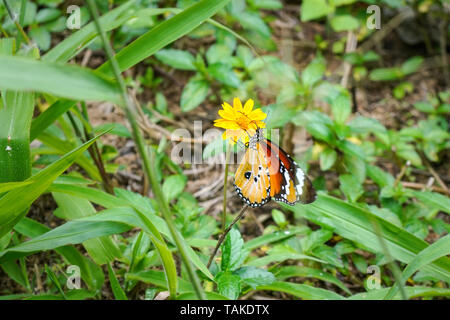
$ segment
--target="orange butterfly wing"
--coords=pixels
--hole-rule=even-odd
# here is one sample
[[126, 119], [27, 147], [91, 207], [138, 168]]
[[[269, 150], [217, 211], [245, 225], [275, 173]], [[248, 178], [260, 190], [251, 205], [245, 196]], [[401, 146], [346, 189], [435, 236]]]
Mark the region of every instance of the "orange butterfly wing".
[[293, 159], [283, 150], [269, 140], [264, 138], [260, 143], [265, 150], [268, 161], [269, 171], [271, 186], [271, 196], [277, 201], [281, 201], [286, 203], [292, 205], [300, 201], [305, 204], [313, 202], [315, 200], [316, 194], [312, 184], [301, 168], [299, 168]]
[[252, 147], [248, 147], [240, 164], [235, 174], [235, 187], [238, 194], [248, 205], [254, 207], [261, 206], [270, 201], [270, 182], [267, 162], [265, 152], [259, 143]]

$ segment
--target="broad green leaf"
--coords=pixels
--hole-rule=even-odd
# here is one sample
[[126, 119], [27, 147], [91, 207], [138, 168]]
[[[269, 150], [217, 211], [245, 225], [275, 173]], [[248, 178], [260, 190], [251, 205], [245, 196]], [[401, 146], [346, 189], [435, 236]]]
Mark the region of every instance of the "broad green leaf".
[[319, 158], [320, 162], [320, 167], [322, 171], [325, 171], [331, 168], [334, 164], [337, 158], [337, 154], [335, 150], [331, 148], [327, 148], [321, 153], [320, 154]]
[[370, 72], [369, 77], [372, 81], [390, 81], [400, 79], [404, 77], [404, 74], [400, 68], [378, 68], [380, 69], [375, 69]]
[[186, 85], [183, 90], [181, 97], [180, 104], [181, 109], [184, 113], [192, 110], [199, 106], [207, 97], [210, 90], [210, 86], [207, 82], [203, 80], [199, 80], [191, 79]]
[[432, 207], [440, 210], [449, 214], [450, 214], [450, 199], [438, 193], [427, 191], [418, 191], [410, 189], [406, 189], [406, 193], [411, 197], [415, 197], [424, 203]]
[[323, 60], [321, 59], [316, 59], [311, 62], [303, 71], [301, 75], [302, 81], [303, 84], [308, 87], [312, 87], [315, 84], [321, 79], [324, 74], [325, 70], [325, 64]]
[[238, 88], [241, 82], [234, 71], [230, 66], [220, 62], [208, 66], [207, 70], [210, 75], [223, 84], [234, 88]]
[[186, 176], [182, 175], [173, 175], [165, 179], [162, 188], [164, 194], [168, 202], [178, 197], [184, 189], [186, 185], [187, 181]]
[[233, 274], [238, 275], [242, 279], [244, 283], [248, 285], [254, 289], [260, 285], [269, 285], [275, 281], [275, 276], [270, 272], [264, 269], [254, 267], [250, 266], [246, 266], [238, 269], [233, 272]]
[[[362, 245], [371, 252], [380, 253], [384, 252], [376, 233], [373, 228], [373, 222], [378, 224], [386, 246], [393, 258], [404, 263], [409, 263], [417, 254], [428, 246], [426, 242], [420, 239], [403, 229], [383, 219], [364, 209], [359, 207], [327, 195], [319, 194], [315, 202], [306, 206], [299, 205], [292, 207], [282, 204], [283, 207], [289, 210], [293, 210], [296, 214], [322, 226], [332, 228], [334, 232], [345, 238], [353, 241]], [[450, 259], [445, 256], [422, 268], [432, 276], [447, 282], [450, 281]]]
[[6, 275], [24, 288], [27, 288], [29, 292], [31, 289], [29, 286], [28, 280], [26, 279], [26, 275], [23, 271], [21, 267], [14, 261], [6, 261], [2, 263], [1, 262], [0, 267]]
[[348, 94], [341, 94], [335, 99], [334, 99], [331, 105], [332, 114], [335, 121], [340, 124], [344, 124], [347, 119], [351, 113], [351, 103], [350, 98]]
[[[421, 286], [406, 286], [404, 288], [407, 296], [411, 299], [421, 297], [450, 297], [450, 289], [440, 288], [433, 288]], [[384, 288], [382, 289], [372, 290], [368, 292], [360, 293], [354, 295], [348, 298], [350, 300], [382, 300], [386, 295], [389, 292], [390, 288]], [[394, 299], [399, 300], [401, 299], [401, 296], [398, 292]]]
[[[57, 216], [66, 220], [72, 220], [96, 214], [96, 211], [89, 201], [72, 195], [54, 192], [52, 195], [58, 205], [58, 209], [53, 213]], [[121, 256], [121, 252], [113, 240], [107, 237], [102, 237], [100, 238], [86, 240], [83, 244], [89, 255], [97, 264], [102, 265], [112, 261]]]
[[241, 262], [243, 244], [244, 242], [239, 231], [236, 229], [231, 229], [226, 238], [222, 246], [222, 256], [221, 269], [224, 271], [228, 270], [232, 270], [239, 266], [240, 260]]
[[182, 70], [196, 70], [196, 67], [194, 66], [195, 58], [190, 52], [181, 50], [173, 49], [164, 49], [155, 53], [156, 58], [166, 64], [174, 68]]
[[275, 269], [274, 274], [278, 280], [284, 280], [291, 277], [304, 277], [315, 278], [319, 279], [323, 281], [329, 282], [334, 284], [346, 292], [346, 293], [351, 294], [350, 290], [346, 287], [344, 283], [337, 278], [331, 274], [322, 270], [317, 269], [308, 267], [294, 266], [286, 266]]
[[[401, 278], [402, 285], [415, 272], [420, 269], [424, 266], [434, 261], [439, 258], [444, 257], [450, 254], [450, 235], [447, 235], [429, 246], [419, 253], [408, 265], [403, 271]], [[398, 291], [398, 286], [396, 283], [389, 291], [385, 298], [386, 299], [392, 299]]]
[[[94, 22], [91, 22], [60, 42], [43, 56], [42, 60], [50, 62], [66, 62], [83, 49], [98, 35]], [[134, 14], [134, 9], [131, 8], [138, 0], [132, 0], [128, 1], [100, 17], [100, 23], [105, 31], [109, 31], [118, 27], [131, 18]]]
[[226, 272], [219, 275], [216, 280], [219, 293], [224, 296], [235, 301], [239, 296], [241, 288], [241, 278], [237, 275], [235, 275], [229, 272]]
[[[164, 272], [157, 270], [145, 270], [147, 271], [142, 271], [134, 273], [126, 273], [125, 277], [128, 280], [134, 280], [143, 282], [148, 284], [152, 284], [162, 288], [167, 289], [167, 283]], [[193, 291], [193, 288], [190, 282], [185, 280], [181, 278], [178, 278], [178, 289], [180, 293], [184, 293]]]
[[[175, 12], [181, 12], [172, 18], [163, 22], [143, 35], [119, 52], [116, 56], [122, 71], [126, 70], [136, 64], [143, 60], [177, 39], [193, 30], [204, 21], [213, 15], [225, 5], [230, 0], [219, 0], [215, 1], [207, 0], [203, 0], [183, 11], [176, 10]], [[39, 126], [32, 124], [32, 131], [31, 140], [37, 137], [41, 132], [75, 104], [74, 101], [65, 100], [58, 103], [57, 111], [51, 107], [39, 117], [40, 121]], [[69, 51], [62, 61], [67, 61], [71, 56], [72, 49], [65, 48], [50, 58], [49, 61], [55, 61], [62, 55], [65, 50]], [[100, 67], [99, 71], [103, 71], [111, 73], [109, 61]], [[226, 30], [231, 30], [209, 18], [208, 22]], [[79, 46], [81, 41], [71, 40], [67, 45], [69, 47], [73, 45]], [[108, 16], [108, 21], [114, 22], [117, 16]], [[86, 39], [85, 34], [80, 39]], [[92, 28], [96, 28], [92, 23]], [[86, 32], [91, 32], [91, 29]]]
[[[99, 290], [104, 282], [104, 275], [100, 267], [84, 256], [76, 249], [71, 246], [65, 246], [54, 249], [56, 252], [62, 256], [69, 265], [77, 265], [80, 269], [82, 281], [83, 279], [90, 290]], [[24, 217], [14, 228], [14, 230], [23, 235], [29, 238], [33, 238], [41, 235], [49, 231], [49, 228], [31, 219]]]
[[350, 30], [354, 30], [358, 28], [359, 27], [359, 23], [358, 19], [357, 19], [351, 15], [340, 15], [333, 17], [330, 22], [333, 29], [337, 32], [345, 31]]
[[308, 228], [304, 227], [297, 227], [286, 230], [282, 231], [278, 231], [257, 237], [245, 242], [244, 247], [243, 245], [244, 250], [250, 251], [263, 245], [283, 240], [296, 235], [303, 234], [307, 232]]
[[33, 182], [29, 181], [22, 181], [20, 182], [10, 182], [0, 183], [0, 194], [16, 188], [18, 188], [29, 184]]
[[416, 72], [420, 67], [424, 59], [423, 58], [419, 56], [414, 56], [416, 57], [413, 57], [404, 62], [401, 67], [402, 72], [406, 75]]
[[351, 202], [356, 202], [358, 199], [364, 192], [362, 185], [360, 184], [358, 180], [354, 175], [350, 174], [344, 174], [339, 176], [340, 188], [345, 195], [347, 199]]
[[22, 57], [0, 55], [0, 88], [8, 90], [23, 91], [35, 91], [42, 92], [65, 98], [79, 100], [110, 101], [116, 103], [120, 103], [120, 92], [118, 86], [102, 77], [89, 69], [73, 65], [59, 64], [40, 61]]
[[302, 3], [300, 12], [301, 14], [301, 19], [303, 22], [323, 17], [334, 11], [334, 8], [328, 4], [326, 0], [304, 0]]
[[[194, 29], [207, 19], [213, 15], [227, 4], [229, 0], [202, 0], [182, 11], [171, 18], [159, 24], [124, 48], [116, 54], [117, 61], [122, 71], [126, 70], [150, 56], [170, 43], [176, 40]], [[110, 62], [107, 62], [101, 66], [99, 70], [111, 72], [110, 66]]]
[[332, 291], [326, 290], [321, 288], [317, 288], [307, 285], [295, 283], [287, 282], [275, 282], [269, 285], [258, 286], [256, 290], [260, 290], [279, 291], [284, 292], [306, 300], [342, 300], [346, 298]]

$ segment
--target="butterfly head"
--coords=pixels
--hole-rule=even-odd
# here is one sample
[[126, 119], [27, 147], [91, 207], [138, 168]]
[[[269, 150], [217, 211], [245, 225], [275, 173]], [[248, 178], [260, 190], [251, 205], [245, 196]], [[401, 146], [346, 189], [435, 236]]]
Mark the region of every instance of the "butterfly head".
[[256, 149], [256, 145], [264, 138], [263, 133], [261, 128], [257, 128], [255, 134], [249, 137], [249, 141], [250, 142], [246, 143], [246, 147], [249, 148]]

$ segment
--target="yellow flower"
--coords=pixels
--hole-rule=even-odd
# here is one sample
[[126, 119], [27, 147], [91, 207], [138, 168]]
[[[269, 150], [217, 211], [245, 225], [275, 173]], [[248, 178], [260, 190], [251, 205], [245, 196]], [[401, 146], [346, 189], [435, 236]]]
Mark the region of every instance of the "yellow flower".
[[236, 143], [240, 138], [245, 144], [249, 139], [249, 135], [253, 135], [255, 133], [257, 128], [265, 128], [265, 124], [262, 120], [266, 118], [267, 115], [259, 108], [253, 110], [254, 102], [252, 99], [248, 99], [243, 106], [239, 98], [235, 97], [233, 101], [233, 107], [225, 101], [222, 105], [223, 110], [219, 110], [218, 113], [221, 118], [214, 121], [214, 126], [226, 129], [222, 136], [224, 140], [228, 139], [232, 144]]

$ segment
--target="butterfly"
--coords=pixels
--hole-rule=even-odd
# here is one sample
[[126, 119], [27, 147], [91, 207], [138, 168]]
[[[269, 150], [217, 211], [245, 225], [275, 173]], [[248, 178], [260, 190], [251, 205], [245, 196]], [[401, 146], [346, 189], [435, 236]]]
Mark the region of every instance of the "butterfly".
[[316, 198], [316, 193], [311, 182], [303, 171], [287, 153], [274, 143], [264, 137], [260, 128], [258, 128], [255, 134], [249, 138], [249, 142], [246, 145], [246, 151], [236, 172], [234, 185], [237, 192], [241, 199], [248, 205], [252, 207], [259, 207], [269, 202], [272, 198], [290, 205], [294, 205], [299, 201], [304, 204], [312, 203]]

